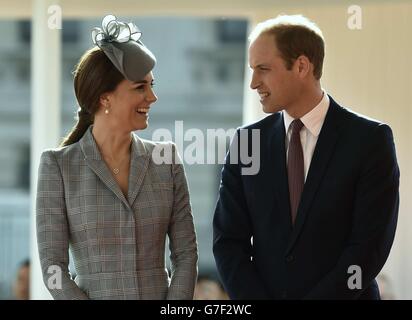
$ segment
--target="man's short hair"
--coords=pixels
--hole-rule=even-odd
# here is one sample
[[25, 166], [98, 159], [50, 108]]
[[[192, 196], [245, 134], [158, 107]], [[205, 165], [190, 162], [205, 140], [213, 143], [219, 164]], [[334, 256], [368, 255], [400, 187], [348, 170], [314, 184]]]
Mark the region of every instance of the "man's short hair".
[[296, 59], [301, 55], [305, 55], [314, 66], [313, 76], [318, 80], [321, 78], [323, 65], [325, 46], [322, 32], [316, 24], [305, 17], [301, 15], [279, 15], [278, 17], [259, 23], [252, 32], [249, 37], [249, 41], [252, 42], [257, 39], [260, 35], [273, 35], [275, 43], [285, 63], [287, 69], [290, 70]]

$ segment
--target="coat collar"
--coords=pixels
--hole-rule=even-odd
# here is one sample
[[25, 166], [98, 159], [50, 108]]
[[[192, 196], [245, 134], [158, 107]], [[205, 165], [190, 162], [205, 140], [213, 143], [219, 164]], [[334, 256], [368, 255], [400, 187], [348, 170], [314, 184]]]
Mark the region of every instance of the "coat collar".
[[145, 146], [144, 142], [134, 134], [132, 134], [131, 155], [128, 185], [128, 190], [127, 199], [122, 192], [111, 171], [107, 166], [102, 157], [92, 133], [92, 126], [90, 126], [79, 141], [80, 147], [83, 153], [84, 158], [87, 164], [90, 168], [109, 189], [129, 208], [132, 206], [143, 183], [144, 177], [148, 169], [150, 159], [150, 155]]
[[[80, 146], [85, 158], [96, 160], [102, 160], [102, 157], [92, 133], [93, 126], [91, 125], [86, 131], [82, 138], [79, 140]], [[137, 157], [149, 155], [142, 140], [136, 135], [132, 133], [132, 142], [131, 151], [133, 155]]]

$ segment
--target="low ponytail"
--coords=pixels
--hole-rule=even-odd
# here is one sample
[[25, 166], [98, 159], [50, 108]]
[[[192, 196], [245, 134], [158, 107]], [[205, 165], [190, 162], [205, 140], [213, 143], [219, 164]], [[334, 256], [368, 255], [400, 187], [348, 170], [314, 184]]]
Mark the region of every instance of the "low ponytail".
[[77, 100], [80, 107], [77, 113], [77, 122], [68, 134], [63, 139], [60, 145], [62, 147], [78, 142], [93, 123], [95, 114], [99, 108], [100, 104], [100, 97], [102, 94], [114, 91], [119, 83], [124, 79], [123, 75], [119, 72], [102, 50], [98, 47], [93, 47], [85, 52], [79, 61], [74, 71], [74, 89]]
[[78, 142], [82, 137], [87, 130], [89, 126], [93, 124], [93, 120], [91, 114], [84, 110], [80, 109], [77, 114], [78, 115], [78, 119], [76, 124], [75, 125], [64, 139], [60, 145], [60, 147], [68, 146], [69, 145]]

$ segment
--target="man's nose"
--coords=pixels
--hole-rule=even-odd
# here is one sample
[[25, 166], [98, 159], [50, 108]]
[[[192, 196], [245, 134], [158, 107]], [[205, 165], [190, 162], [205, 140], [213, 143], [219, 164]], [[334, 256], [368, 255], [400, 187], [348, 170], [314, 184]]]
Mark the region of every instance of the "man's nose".
[[259, 77], [257, 77], [255, 72], [252, 73], [252, 78], [250, 84], [250, 88], [254, 90], [258, 88], [260, 84], [260, 79], [257, 78]]

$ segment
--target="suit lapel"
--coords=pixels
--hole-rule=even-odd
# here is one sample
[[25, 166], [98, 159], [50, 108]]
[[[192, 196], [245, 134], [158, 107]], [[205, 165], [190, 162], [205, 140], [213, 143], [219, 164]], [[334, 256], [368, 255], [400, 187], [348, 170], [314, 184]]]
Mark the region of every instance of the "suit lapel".
[[131, 161], [130, 168], [128, 186], [129, 184], [128, 196], [130, 205], [132, 206], [140, 190], [143, 183], [144, 178], [149, 166], [150, 160], [150, 154], [148, 154], [143, 142], [135, 135], [133, 133], [133, 139], [131, 157]]
[[284, 126], [283, 113], [275, 122], [272, 130], [271, 139], [269, 140], [268, 167], [268, 177], [273, 180], [268, 183], [274, 184], [275, 188], [276, 200], [278, 203], [278, 209], [280, 214], [287, 215], [283, 220], [288, 222], [288, 228], [292, 227], [290, 216], [290, 209], [288, 183], [286, 165], [285, 136], [285, 128]]
[[294, 227], [287, 247], [286, 254], [292, 249], [303, 227], [306, 217], [319, 186], [327, 169], [329, 161], [333, 153], [339, 134], [339, 117], [340, 107], [330, 98], [330, 105], [315, 148], [301, 198]]
[[80, 140], [80, 146], [84, 155], [86, 162], [89, 167], [100, 179], [104, 183], [123, 203], [129, 207], [129, 203], [123, 194], [118, 184], [114, 178], [111, 172], [102, 158], [99, 150], [92, 134], [92, 126], [90, 126], [84, 135]]

